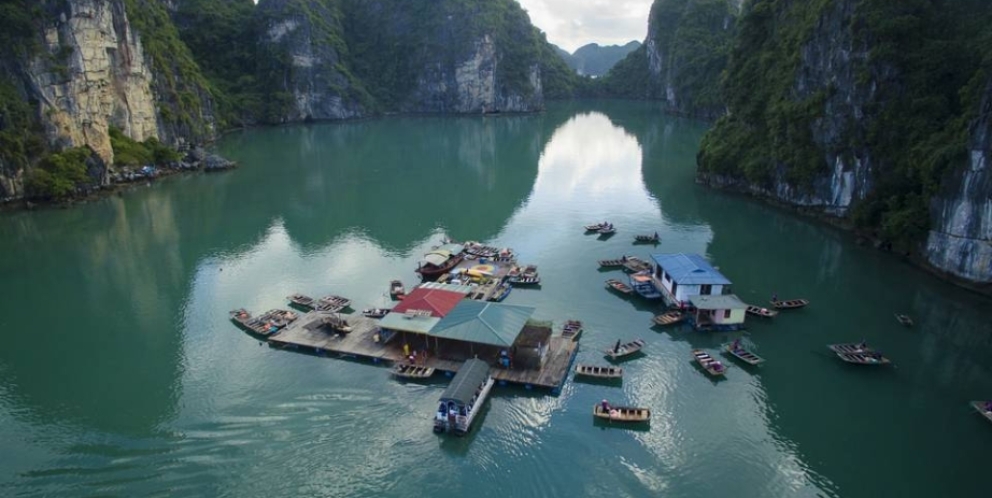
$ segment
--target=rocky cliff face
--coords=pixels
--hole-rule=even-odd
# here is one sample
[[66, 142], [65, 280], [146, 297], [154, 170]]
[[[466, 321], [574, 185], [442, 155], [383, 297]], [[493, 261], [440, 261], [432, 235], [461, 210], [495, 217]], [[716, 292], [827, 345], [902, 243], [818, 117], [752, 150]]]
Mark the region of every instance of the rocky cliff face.
[[59, 148], [88, 145], [108, 166], [114, 161], [108, 131], [111, 125], [138, 141], [160, 137], [155, 100], [151, 89], [152, 75], [144, 54], [139, 35], [134, 32], [125, 12], [123, 1], [91, 0], [70, 1], [57, 21], [45, 27], [43, 52], [30, 61], [26, 73], [32, 95], [38, 100], [49, 140]]
[[651, 80], [649, 97], [663, 99], [669, 112], [715, 119], [724, 112], [724, 105], [719, 92], [720, 74], [725, 67], [731, 41], [735, 32], [736, 17], [739, 12], [741, 0], [657, 0], [652, 6], [645, 43], [649, 73]]
[[[876, 0], [838, 0], [827, 2], [778, 2], [755, 0], [742, 15], [723, 90], [730, 110], [704, 138], [699, 157], [698, 181], [714, 186], [736, 189], [838, 218], [875, 237], [882, 245], [921, 255], [935, 268], [971, 282], [992, 282], [992, 199], [992, 181], [988, 173], [992, 82], [985, 87], [982, 96], [972, 99], [974, 81], [989, 80], [980, 67], [992, 59], [982, 30], [992, 11], [987, 3], [968, 0], [939, 7], [927, 4], [909, 6]], [[978, 116], [966, 126], [964, 116]]]
[[463, 113], [496, 112], [530, 112], [544, 108], [540, 69], [536, 60], [527, 70], [527, 81], [531, 91], [526, 93], [512, 91], [501, 84], [498, 68], [500, 60], [496, 45], [490, 36], [484, 34], [481, 39], [477, 40], [466, 58], [453, 64], [445, 64], [442, 60], [427, 64], [418, 78], [416, 90], [412, 93], [405, 110], [413, 112], [440, 112]]
[[263, 0], [257, 8], [256, 15], [261, 32], [259, 36], [260, 53], [265, 54], [260, 64], [263, 76], [274, 88], [273, 96], [281, 108], [271, 109], [267, 120], [281, 122], [354, 118], [367, 114], [361, 100], [368, 100], [349, 78], [350, 74], [341, 53], [347, 49], [343, 40], [343, 30], [339, 22], [341, 15], [335, 3], [316, 0]]
[[928, 262], [935, 267], [967, 281], [982, 283], [992, 283], [992, 78], [986, 84], [977, 119], [971, 127], [968, 148], [968, 167], [953, 171], [945, 181], [941, 192], [931, 203], [932, 226], [927, 238], [925, 256]]

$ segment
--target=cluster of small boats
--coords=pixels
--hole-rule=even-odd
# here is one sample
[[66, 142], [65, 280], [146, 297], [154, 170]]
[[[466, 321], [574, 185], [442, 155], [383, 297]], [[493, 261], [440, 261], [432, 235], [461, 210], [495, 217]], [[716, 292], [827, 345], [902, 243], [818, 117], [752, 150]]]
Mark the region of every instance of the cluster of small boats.
[[541, 281], [536, 265], [528, 265], [524, 267], [513, 266], [507, 274], [506, 277], [506, 282], [515, 286], [530, 285], [538, 285]]
[[298, 318], [298, 314], [292, 311], [287, 310], [273, 309], [254, 318], [244, 307], [230, 312], [230, 319], [240, 327], [255, 334], [265, 336], [273, 334]]
[[[647, 408], [626, 406], [613, 406], [606, 400], [593, 406], [593, 416], [598, 419], [606, 420], [612, 422], [637, 423], [650, 423], [651, 410]], [[623, 368], [613, 365], [604, 366], [583, 364], [577, 364], [575, 371], [576, 377], [604, 381], [617, 381], [623, 378]], [[646, 344], [642, 338], [624, 343], [618, 339], [613, 348], [605, 350], [605, 356], [612, 361], [623, 359], [641, 351]]]
[[307, 311], [315, 309], [319, 311], [336, 312], [340, 312], [349, 307], [351, 303], [349, 299], [334, 295], [326, 296], [316, 300], [311, 297], [297, 293], [286, 297], [290, 301], [290, 305]]

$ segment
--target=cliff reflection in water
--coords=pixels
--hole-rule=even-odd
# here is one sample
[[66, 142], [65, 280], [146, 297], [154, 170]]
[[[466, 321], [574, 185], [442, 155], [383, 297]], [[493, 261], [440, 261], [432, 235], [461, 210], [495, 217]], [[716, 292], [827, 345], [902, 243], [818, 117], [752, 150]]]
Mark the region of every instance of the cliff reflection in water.
[[[247, 202], [241, 215], [253, 217], [263, 227], [279, 216], [293, 240], [308, 249], [325, 245], [338, 234], [358, 229], [390, 250], [404, 252], [438, 228], [460, 238], [488, 239], [497, 234], [531, 189], [536, 175], [539, 155], [558, 122], [547, 115], [478, 117], [453, 118], [407, 117], [349, 123], [326, 124], [244, 132], [225, 141], [223, 151], [243, 164], [235, 184], [227, 188], [240, 190]], [[253, 166], [265, 163], [281, 164], [277, 178], [268, 177], [273, 169]]]

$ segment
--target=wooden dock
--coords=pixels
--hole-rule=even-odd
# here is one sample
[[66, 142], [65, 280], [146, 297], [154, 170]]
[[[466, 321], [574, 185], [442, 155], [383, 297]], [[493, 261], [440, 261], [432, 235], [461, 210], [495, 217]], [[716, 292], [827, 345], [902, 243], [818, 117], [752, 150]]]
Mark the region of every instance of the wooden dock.
[[[344, 358], [352, 358], [387, 364], [406, 361], [403, 350], [404, 338], [399, 334], [384, 342], [376, 320], [360, 316], [349, 315], [344, 317], [352, 328], [350, 333], [340, 334], [323, 325], [326, 316], [341, 316], [333, 313], [314, 311], [304, 315], [268, 339], [271, 347], [323, 355], [329, 354]], [[557, 394], [566, 379], [578, 350], [578, 342], [553, 334], [548, 345], [548, 350], [542, 368], [538, 370], [512, 368], [508, 369], [497, 366], [497, 356], [483, 353], [479, 358], [491, 363], [493, 377], [502, 384], [515, 384], [528, 388], [546, 388]], [[464, 361], [476, 355], [480, 349], [456, 348], [443, 345], [439, 356], [429, 352], [426, 359], [419, 350], [417, 364], [452, 374], [458, 370]], [[417, 334], [406, 334], [411, 343], [423, 343], [424, 336]]]

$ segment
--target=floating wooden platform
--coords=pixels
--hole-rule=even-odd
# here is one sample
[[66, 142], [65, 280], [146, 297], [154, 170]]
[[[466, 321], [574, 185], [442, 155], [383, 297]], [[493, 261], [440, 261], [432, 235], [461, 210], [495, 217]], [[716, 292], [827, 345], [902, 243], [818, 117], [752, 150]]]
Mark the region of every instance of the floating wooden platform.
[[585, 376], [603, 379], [618, 379], [622, 378], [623, 370], [621, 367], [611, 366], [606, 366], [586, 365], [580, 364], [576, 366], [575, 372], [576, 376]]
[[671, 325], [679, 323], [687, 319], [688, 315], [678, 311], [670, 311], [653, 317], [653, 322], [658, 325], [663, 326]]
[[[348, 316], [347, 321], [352, 330], [347, 334], [336, 333], [324, 325], [325, 317], [338, 315], [325, 312], [314, 311], [304, 315], [278, 333], [269, 337], [268, 342], [272, 347], [322, 355], [335, 355], [342, 358], [351, 358], [389, 364], [407, 361], [403, 353], [402, 340], [398, 338], [383, 343], [377, 320], [358, 316]], [[515, 369], [504, 369], [496, 366], [496, 358], [491, 359], [493, 377], [498, 381], [522, 386], [526, 388], [546, 388], [557, 394], [566, 379], [578, 350], [578, 342], [552, 334], [548, 346], [548, 351], [543, 366], [540, 370]], [[419, 357], [418, 365], [453, 374], [458, 371], [463, 362], [473, 356], [466, 346], [463, 351], [453, 351], [449, 348], [443, 348], [446, 356], [439, 357], [429, 354], [427, 358]]]

